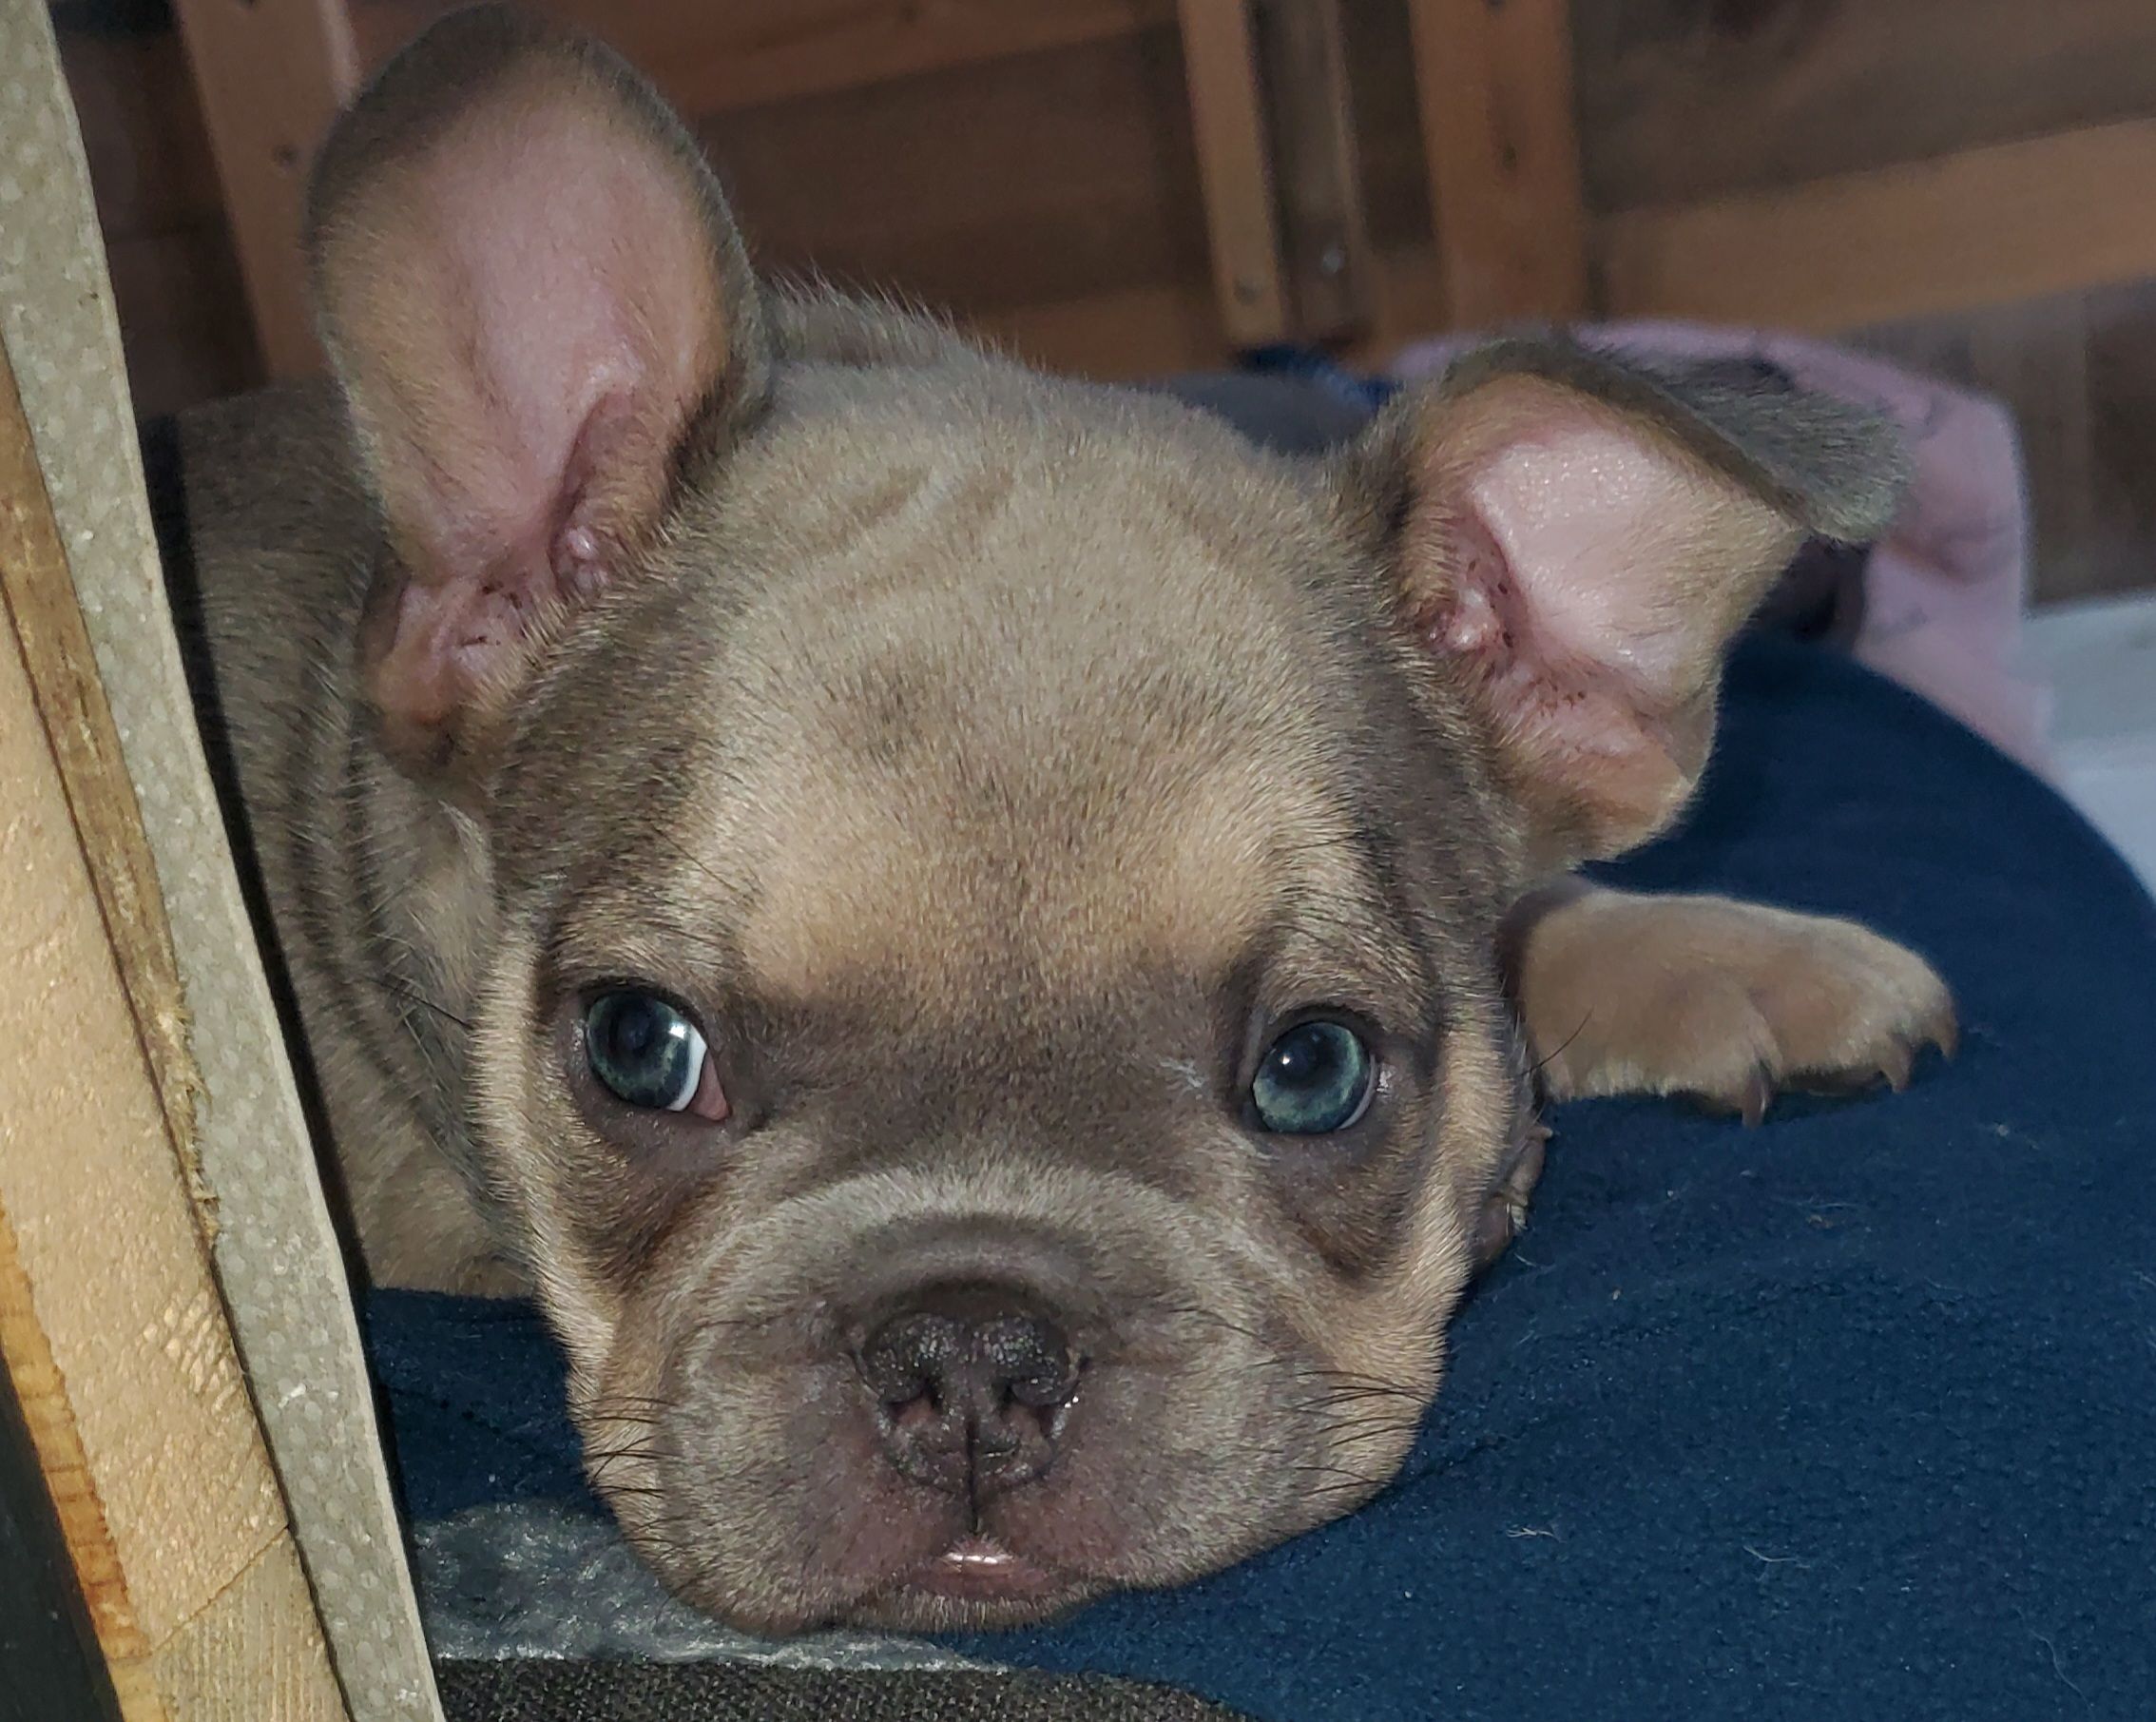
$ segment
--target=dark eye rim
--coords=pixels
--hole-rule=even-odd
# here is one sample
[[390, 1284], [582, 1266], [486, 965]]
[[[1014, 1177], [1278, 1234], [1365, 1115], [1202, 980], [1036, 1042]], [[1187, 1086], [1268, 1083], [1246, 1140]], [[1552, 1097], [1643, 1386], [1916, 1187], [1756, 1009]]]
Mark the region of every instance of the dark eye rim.
[[[708, 1136], [714, 1132], [735, 1132], [740, 1128], [741, 1103], [735, 1074], [722, 1052], [730, 1043], [714, 1032], [710, 1016], [674, 988], [630, 973], [582, 981], [561, 991], [556, 1008], [556, 1048], [571, 1092], [588, 1124], [609, 1137]], [[622, 993], [642, 993], [679, 1013], [701, 1036], [729, 1107], [729, 1117], [717, 1124], [694, 1113], [639, 1106], [617, 1095], [592, 1067], [586, 1032], [588, 1012], [602, 997]]]
[[[592, 1063], [591, 1042], [594, 1017], [606, 1004], [629, 1000], [645, 1010], [656, 1006], [688, 1031], [700, 1054], [697, 1075], [701, 1080], [704, 1065], [712, 1061], [709, 1038], [694, 1012], [654, 989], [640, 987], [604, 989], [594, 994], [580, 1014], [581, 1041], [587, 1065]], [[644, 1106], [622, 1095], [594, 1069], [602, 1085], [626, 1104], [641, 1110], [678, 1112], [686, 1108], [668, 1105]]]
[[[1272, 1143], [1308, 1143], [1357, 1138], [1368, 1131], [1392, 1094], [1395, 1084], [1389, 1036], [1364, 1013], [1349, 1006], [1320, 1002], [1299, 1007], [1268, 1019], [1253, 1036], [1236, 1082], [1237, 1108], [1243, 1129]], [[1331, 1131], [1308, 1132], [1282, 1132], [1269, 1127], [1259, 1114], [1253, 1091], [1261, 1064], [1281, 1038], [1311, 1022], [1328, 1022], [1349, 1030], [1362, 1045], [1370, 1065], [1369, 1086], [1354, 1118]]]

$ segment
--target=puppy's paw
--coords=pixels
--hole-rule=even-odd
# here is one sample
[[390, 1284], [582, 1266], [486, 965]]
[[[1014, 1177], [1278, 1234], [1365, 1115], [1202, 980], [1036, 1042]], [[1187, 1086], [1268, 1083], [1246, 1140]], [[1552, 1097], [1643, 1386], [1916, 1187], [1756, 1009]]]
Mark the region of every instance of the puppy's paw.
[[1953, 1000], [1941, 977], [1915, 954], [1853, 922], [1709, 897], [1648, 897], [1579, 887], [1552, 899], [1513, 932], [1513, 985], [1550, 1097], [1642, 1093], [1692, 1095], [1758, 1123], [1778, 1089], [1845, 1093], [1879, 1083], [1906, 1087], [1916, 1054], [1928, 1044], [1952, 1054], [1958, 1037]]

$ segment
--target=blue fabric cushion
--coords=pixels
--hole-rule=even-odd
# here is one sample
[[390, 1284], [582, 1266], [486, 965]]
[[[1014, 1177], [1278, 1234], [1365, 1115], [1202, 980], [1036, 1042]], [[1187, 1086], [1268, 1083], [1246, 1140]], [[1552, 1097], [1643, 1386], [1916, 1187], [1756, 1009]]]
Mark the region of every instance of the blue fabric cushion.
[[[1965, 1017], [1961, 1056], [1925, 1062], [1910, 1093], [1837, 1103], [1782, 1100], [1756, 1132], [1664, 1103], [1597, 1102], [1562, 1107], [1530, 1231], [1457, 1318], [1452, 1374], [1399, 1483], [1357, 1516], [1178, 1593], [1114, 1597], [1060, 1625], [965, 1641], [964, 1649], [1043, 1668], [1109, 1671], [1184, 1686], [1270, 1722], [1379, 1722], [1486, 1716], [2148, 1716], [2156, 1698], [2156, 908], [2102, 842], [2050, 791], [1923, 703], [1828, 652], [1758, 640], [1732, 666], [1723, 737], [1701, 803], [1682, 833], [1608, 872], [1625, 884], [1726, 891], [1863, 919], [1924, 950], [1956, 986]], [[522, 1309], [381, 1293], [369, 1325], [414, 1512], [578, 1490], [552, 1349]]]

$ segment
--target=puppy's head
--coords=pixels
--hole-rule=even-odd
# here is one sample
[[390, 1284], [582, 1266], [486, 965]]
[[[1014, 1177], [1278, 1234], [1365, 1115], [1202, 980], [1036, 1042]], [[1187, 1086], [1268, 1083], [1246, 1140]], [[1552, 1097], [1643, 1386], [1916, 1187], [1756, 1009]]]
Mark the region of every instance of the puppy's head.
[[1184, 1579], [1347, 1510], [1393, 1473], [1440, 1377], [1444, 1325], [1477, 1262], [1504, 1242], [1534, 1133], [1493, 950], [1503, 910], [1540, 873], [1644, 840], [1678, 810], [1706, 754], [1720, 648], [1806, 532], [1861, 536], [1892, 504], [1892, 459], [1868, 423], [1833, 407], [1640, 376], [1559, 346], [1497, 347], [1396, 410], [1337, 461], [1291, 466], [1169, 403], [1037, 378], [918, 325], [759, 289], [706, 169], [655, 98], [608, 56], [484, 13], [452, 19], [392, 69], [333, 140], [318, 185], [313, 238], [322, 320], [384, 520], [385, 553], [357, 648], [384, 748], [482, 831], [493, 905], [471, 1060], [471, 1111], [568, 1356], [592, 1475], [651, 1560], [692, 1600], [764, 1629], [851, 1617], [917, 1626], [1023, 1619], [1117, 1587]]

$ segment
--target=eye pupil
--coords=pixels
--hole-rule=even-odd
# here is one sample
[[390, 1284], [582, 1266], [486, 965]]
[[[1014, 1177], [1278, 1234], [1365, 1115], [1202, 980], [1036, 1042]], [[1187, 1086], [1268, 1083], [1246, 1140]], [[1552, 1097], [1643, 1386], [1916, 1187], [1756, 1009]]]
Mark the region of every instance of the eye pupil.
[[653, 994], [624, 990], [602, 995], [588, 1005], [584, 1021], [587, 1054], [593, 1074], [616, 1097], [632, 1106], [652, 1110], [682, 1111], [696, 1097], [707, 1051], [703, 1037], [682, 1011]]
[[1355, 1031], [1337, 1021], [1317, 1018], [1290, 1028], [1272, 1044], [1261, 1061], [1251, 1089], [1252, 1105], [1261, 1125], [1267, 1131], [1288, 1134], [1325, 1134], [1345, 1129], [1362, 1116], [1376, 1083], [1374, 1061], [1368, 1046]]

